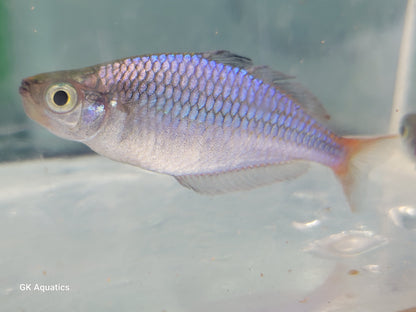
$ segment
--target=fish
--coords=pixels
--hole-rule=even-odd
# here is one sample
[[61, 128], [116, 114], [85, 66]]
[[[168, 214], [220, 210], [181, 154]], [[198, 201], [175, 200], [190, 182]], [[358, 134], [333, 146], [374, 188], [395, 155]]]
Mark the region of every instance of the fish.
[[410, 159], [414, 162], [416, 162], [416, 113], [407, 113], [402, 119], [400, 123], [400, 127], [399, 131], [402, 141], [405, 150]]
[[166, 53], [129, 57], [81, 69], [45, 73], [23, 79], [19, 89], [26, 114], [56, 135], [66, 139], [82, 142], [99, 154], [114, 160], [140, 167], [144, 169], [172, 176], [182, 185], [199, 193], [216, 194], [246, 190], [280, 181], [296, 178], [306, 172], [311, 162], [316, 162], [331, 168], [340, 182], [350, 206], [354, 207], [353, 194], [355, 181], [368, 172], [359, 165], [381, 154], [379, 146], [390, 140], [395, 139], [396, 135], [373, 137], [344, 137], [338, 135], [327, 126], [329, 116], [317, 98], [291, 76], [276, 71], [267, 66], [255, 66], [251, 59], [224, 50], [199, 53]]

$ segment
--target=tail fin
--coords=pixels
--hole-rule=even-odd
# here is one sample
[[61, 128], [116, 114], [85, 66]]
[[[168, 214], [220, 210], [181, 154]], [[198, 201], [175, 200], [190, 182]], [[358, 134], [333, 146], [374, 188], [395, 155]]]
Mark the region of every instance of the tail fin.
[[366, 178], [371, 169], [387, 159], [391, 155], [391, 151], [395, 150], [395, 145], [399, 142], [398, 135], [391, 135], [373, 138], [357, 137], [342, 137], [343, 143], [347, 148], [347, 155], [345, 161], [339, 166], [332, 168], [343, 187], [344, 193], [352, 211], [356, 211], [357, 209], [359, 199], [358, 182]]

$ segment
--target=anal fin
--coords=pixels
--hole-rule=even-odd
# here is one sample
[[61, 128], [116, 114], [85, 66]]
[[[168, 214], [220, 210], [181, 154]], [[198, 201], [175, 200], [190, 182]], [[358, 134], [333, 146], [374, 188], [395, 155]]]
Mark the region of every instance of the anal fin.
[[184, 186], [200, 193], [211, 194], [211, 195], [224, 193], [243, 190], [247, 190], [272, 183], [296, 178], [306, 172], [309, 166], [306, 161], [296, 160], [272, 165], [244, 168], [236, 170], [214, 173], [208, 174], [175, 176], [178, 182]]

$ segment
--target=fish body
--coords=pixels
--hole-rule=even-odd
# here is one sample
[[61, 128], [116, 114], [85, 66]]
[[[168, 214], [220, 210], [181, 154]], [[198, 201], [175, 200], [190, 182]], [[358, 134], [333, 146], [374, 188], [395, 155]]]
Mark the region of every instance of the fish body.
[[331, 167], [343, 183], [345, 193], [349, 196], [351, 182], [350, 159], [366, 145], [370, 145], [380, 139], [352, 139], [338, 136], [324, 124], [328, 116], [319, 102], [312, 94], [299, 84], [291, 81], [291, 77], [264, 66], [254, 66], [250, 59], [224, 51], [206, 53], [149, 55], [127, 58], [78, 70], [63, 71], [39, 75], [24, 79], [20, 88], [25, 110], [30, 117], [60, 137], [83, 142], [96, 152], [112, 159], [173, 176], [182, 184], [199, 192], [218, 193], [249, 188], [299, 176], [306, 170], [309, 160]]

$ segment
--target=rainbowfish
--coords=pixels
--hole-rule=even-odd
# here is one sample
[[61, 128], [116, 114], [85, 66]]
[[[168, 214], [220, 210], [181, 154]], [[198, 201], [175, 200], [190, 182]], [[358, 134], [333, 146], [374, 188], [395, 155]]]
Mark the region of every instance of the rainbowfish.
[[338, 136], [324, 124], [329, 117], [320, 103], [312, 94], [289, 76], [264, 66], [254, 66], [251, 59], [225, 51], [201, 53], [146, 55], [126, 58], [82, 69], [40, 74], [23, 80], [19, 89], [27, 115], [60, 137], [82, 142], [98, 153], [112, 159], [153, 171], [173, 176], [183, 185], [200, 193], [214, 194], [247, 189], [300, 176], [308, 169], [308, 162], [317, 162], [331, 168], [341, 182], [347, 198], [353, 207], [351, 198], [354, 182], [359, 172], [359, 163], [377, 143], [388, 140], [393, 137], [363, 138], [349, 138]]
[[400, 130], [399, 130], [402, 140], [403, 143], [408, 155], [413, 161], [416, 161], [416, 113], [410, 113], [405, 115], [401, 121], [400, 126]]

